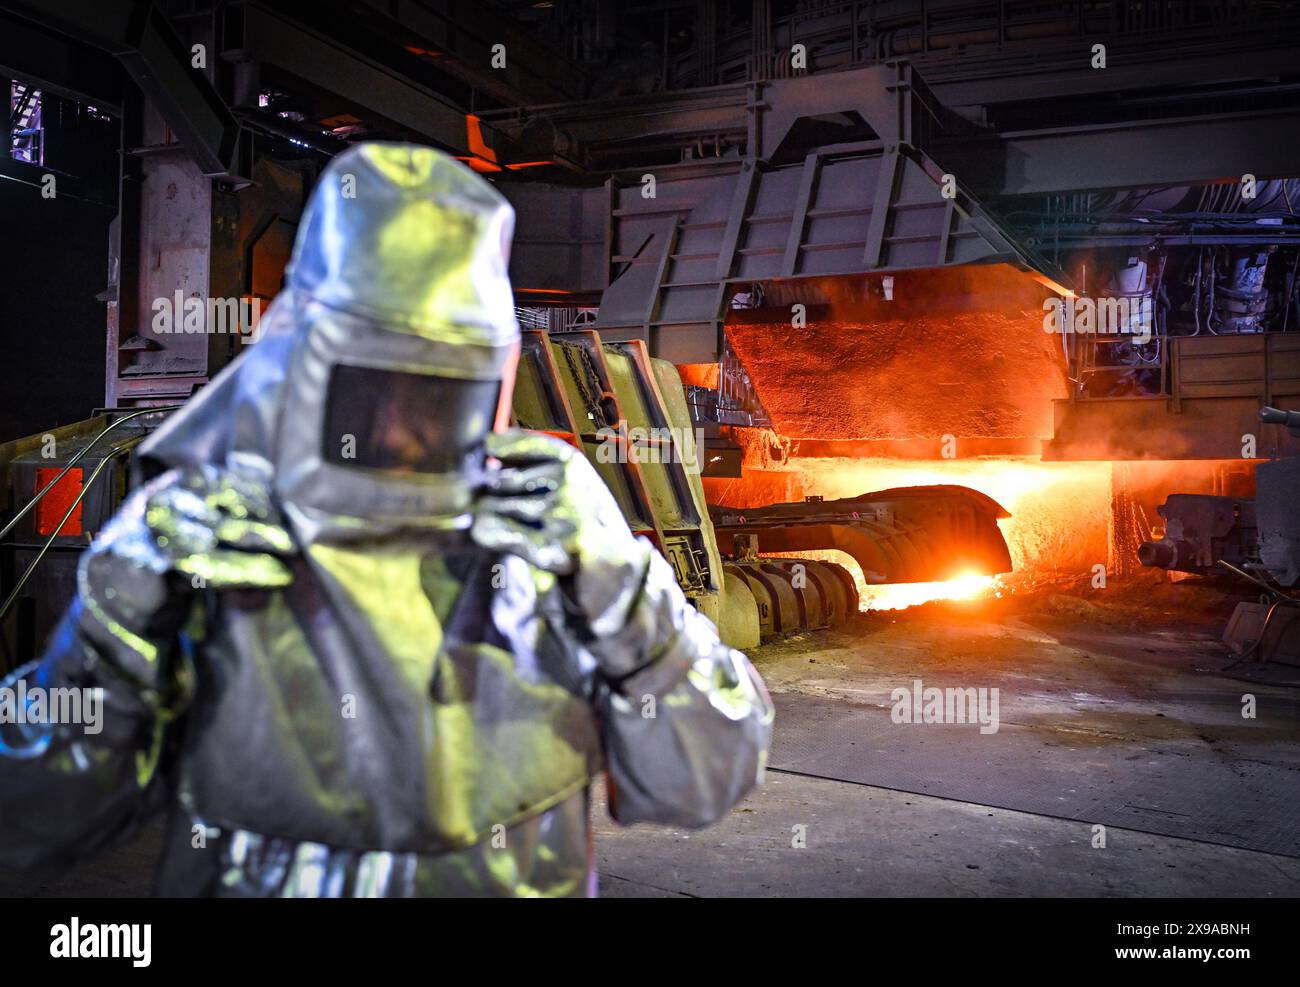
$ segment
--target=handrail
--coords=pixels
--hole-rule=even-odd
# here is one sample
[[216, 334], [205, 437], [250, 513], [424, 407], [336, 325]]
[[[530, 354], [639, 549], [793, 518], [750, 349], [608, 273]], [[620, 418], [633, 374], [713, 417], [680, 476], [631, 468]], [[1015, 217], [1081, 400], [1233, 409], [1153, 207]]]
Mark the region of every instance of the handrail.
[[0, 531], [0, 542], [15, 527], [20, 520], [56, 486], [62, 479], [103, 437], [123, 423], [142, 415], [156, 412], [177, 410], [181, 405], [152, 407], [133, 412], [118, 419], [108, 425], [78, 453], [74, 456], [52, 481], [35, 494]]
[[16, 601], [27, 582], [54, 542], [59, 537], [59, 533], [96, 481], [99, 475], [110, 462], [130, 451], [133, 445], [124, 445], [105, 456], [95, 468], [70, 506], [52, 533], [42, 546], [35, 558], [23, 573], [9, 595], [0, 606], [0, 624], [2, 624], [9, 611]]

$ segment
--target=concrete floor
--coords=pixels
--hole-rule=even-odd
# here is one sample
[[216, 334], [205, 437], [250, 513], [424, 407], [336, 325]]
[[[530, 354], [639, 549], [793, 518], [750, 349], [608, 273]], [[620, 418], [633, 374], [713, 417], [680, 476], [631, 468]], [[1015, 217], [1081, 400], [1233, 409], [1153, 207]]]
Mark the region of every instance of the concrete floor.
[[[864, 615], [842, 630], [812, 634], [759, 649], [752, 656], [781, 707], [810, 698], [844, 713], [888, 723], [889, 690], [918, 676], [928, 684], [991, 684], [1002, 689], [1001, 719], [1030, 736], [1044, 760], [1033, 784], [1050, 792], [1060, 765], [1078, 762], [1120, 784], [1129, 768], [1170, 757], [1213, 780], [1237, 769], [1263, 765], [1300, 785], [1300, 668], [1235, 664], [1216, 638], [1233, 598], [1211, 588], [1174, 586], [1146, 578], [1105, 596], [1040, 594], [978, 604], [933, 604], [900, 613]], [[1018, 810], [1014, 789], [1000, 807], [928, 793], [931, 760], [918, 763], [916, 776], [885, 787], [770, 769], [766, 783], [715, 828], [692, 832], [655, 827], [620, 828], [608, 818], [598, 784], [593, 816], [602, 895], [613, 896], [1300, 896], [1300, 855], [1244, 849], [1231, 831], [1196, 840], [1161, 833], [1160, 820], [1135, 812], [1133, 825], [1107, 825], [1105, 848], [1094, 848], [1092, 821]], [[148, 893], [157, 829], [74, 874], [0, 875], [0, 895], [131, 895]], [[1244, 725], [1234, 703], [1246, 690], [1257, 696], [1261, 715]], [[778, 716], [774, 764], [789, 756], [781, 722]], [[1257, 813], [1278, 813], [1278, 799], [1261, 792]], [[978, 732], [939, 740], [966, 745], [977, 742]], [[1251, 801], [1250, 787], [1234, 790], [1231, 799]], [[1212, 804], [1217, 792], [1185, 793]]]
[[[1001, 688], [1001, 719], [1031, 735], [1042, 766], [1041, 789], [1076, 781], [1049, 775], [1063, 764], [1108, 771], [1105, 765], [1158, 763], [1163, 754], [1176, 758], [1180, 770], [1211, 779], [1242, 764], [1267, 764], [1300, 789], [1300, 668], [1238, 665], [1217, 638], [1236, 596], [1213, 586], [1177, 585], [1146, 576], [1104, 593], [1042, 594], [976, 604], [932, 604], [906, 611], [865, 615], [847, 629], [815, 634], [758, 649], [752, 656], [781, 709], [791, 698], [817, 697], [860, 717], [863, 711], [888, 725], [891, 689], [920, 677], [928, 685], [989, 685]], [[619, 827], [597, 812], [597, 843], [602, 892], [607, 895], [1014, 896], [1300, 896], [1300, 856], [1241, 849], [1227, 833], [1203, 840], [1158, 834], [1163, 820], [1134, 811], [1135, 827], [1107, 825], [1105, 848], [1094, 848], [1092, 822], [916, 793], [930, 781], [923, 761], [916, 777], [886, 788], [771, 770], [766, 784], [717, 827], [701, 832]], [[1256, 695], [1261, 715], [1243, 722], [1237, 702], [1244, 691]], [[975, 731], [939, 743], [973, 745], [982, 740]], [[1248, 814], [1279, 811], [1263, 794]], [[782, 763], [779, 711], [773, 763]], [[804, 827], [805, 847], [793, 847], [794, 827]], [[862, 742], [861, 757], [871, 757], [878, 738]], [[1214, 792], [1184, 793], [1190, 801], [1216, 798]], [[1123, 783], [1123, 766], [1111, 777], [1091, 781]], [[1249, 785], [1232, 798], [1251, 799]], [[1281, 823], [1295, 833], [1292, 816]]]
[[[1300, 893], [1300, 859], [1110, 828], [1105, 849], [1092, 849], [1089, 824], [773, 771], [764, 786], [715, 827], [699, 832], [616, 826], [603, 813], [596, 816], [596, 841], [601, 893], [605, 896], [779, 896], [783, 897], [908, 896], [1141, 896], [1145, 897], [1294, 896]], [[805, 825], [806, 846], [794, 849], [792, 829]]]

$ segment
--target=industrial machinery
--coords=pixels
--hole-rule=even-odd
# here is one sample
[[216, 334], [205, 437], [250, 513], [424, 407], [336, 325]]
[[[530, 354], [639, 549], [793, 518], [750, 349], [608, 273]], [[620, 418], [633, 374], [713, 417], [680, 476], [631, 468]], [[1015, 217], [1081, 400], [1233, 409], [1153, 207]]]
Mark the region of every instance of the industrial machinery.
[[990, 574], [1011, 570], [1010, 559], [996, 520], [1008, 514], [992, 500], [964, 486], [910, 487], [831, 502], [813, 501], [742, 510], [707, 505], [702, 484], [704, 440], [690, 413], [687, 394], [675, 365], [649, 356], [644, 341], [604, 342], [595, 331], [525, 332], [513, 403], [517, 425], [563, 438], [586, 453], [618, 500], [632, 529], [652, 540], [673, 564], [681, 586], [698, 608], [718, 624], [728, 642], [742, 649], [776, 637], [838, 625], [859, 609], [856, 581], [844, 566], [791, 553], [838, 550], [855, 560], [866, 583], [936, 581], [967, 572]]
[[1247, 499], [1195, 494], [1171, 494], [1157, 510], [1165, 522], [1165, 531], [1160, 539], [1143, 542], [1138, 549], [1139, 561], [1145, 566], [1202, 575], [1216, 571], [1221, 560], [1237, 566], [1258, 564], [1258, 542], [1255, 502]]
[[[1241, 656], [1300, 665], [1300, 600], [1282, 591], [1300, 584], [1300, 509], [1294, 495], [1300, 484], [1300, 458], [1292, 457], [1259, 464], [1256, 468], [1256, 497], [1252, 499], [1183, 494], [1171, 494], [1158, 511], [1167, 524], [1162, 538], [1142, 543], [1137, 553], [1144, 566], [1203, 575], [1226, 570], [1257, 584], [1263, 592], [1260, 601], [1239, 603], [1224, 634], [1224, 641]], [[1260, 422], [1284, 425], [1293, 437], [1300, 437], [1300, 412], [1264, 407], [1259, 414]]]
[[991, 574], [1011, 571], [1011, 560], [996, 520], [1010, 515], [991, 498], [963, 486], [935, 485], [891, 489], [834, 501], [813, 500], [754, 509], [713, 508], [712, 516], [719, 538], [750, 539], [757, 553], [836, 549], [852, 557], [859, 564], [866, 584], [945, 581], [969, 572]]

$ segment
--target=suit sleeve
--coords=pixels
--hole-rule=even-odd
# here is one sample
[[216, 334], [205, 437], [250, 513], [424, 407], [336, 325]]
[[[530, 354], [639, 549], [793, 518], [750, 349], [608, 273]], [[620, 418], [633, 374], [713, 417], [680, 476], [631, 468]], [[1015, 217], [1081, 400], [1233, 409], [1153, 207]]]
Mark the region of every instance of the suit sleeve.
[[686, 601], [666, 560], [647, 545], [647, 563], [639, 597], [625, 629], [595, 645], [598, 650], [613, 648], [641, 653], [646, 660], [637, 671], [605, 686], [602, 707], [605, 745], [613, 788], [610, 801], [612, 815], [620, 822], [650, 821], [697, 828], [717, 821], [761, 781], [771, 737], [774, 710], [758, 673], [743, 654], [722, 644], [712, 623]]
[[147, 555], [142, 492], [134, 496], [80, 560], [77, 593], [42, 658], [12, 672], [0, 685], [0, 866], [23, 868], [44, 864], [67, 864], [89, 857], [124, 834], [158, 805], [157, 767], [168, 723], [184, 704], [176, 672], [181, 653], [178, 631], [190, 604], [189, 597], [169, 595], [163, 576]]
[[566, 465], [566, 484], [579, 484], [586, 494], [578, 525], [578, 568], [569, 581], [569, 592], [585, 622], [585, 645], [595, 656], [602, 674], [597, 700], [602, 717], [605, 749], [612, 783], [610, 810], [619, 822], [650, 821], [698, 828], [718, 820], [762, 780], [774, 717], [772, 704], [757, 672], [743, 654], [721, 643], [715, 626], [687, 602], [670, 564], [646, 539], [633, 536], [609, 491], [584, 457], [574, 456]]

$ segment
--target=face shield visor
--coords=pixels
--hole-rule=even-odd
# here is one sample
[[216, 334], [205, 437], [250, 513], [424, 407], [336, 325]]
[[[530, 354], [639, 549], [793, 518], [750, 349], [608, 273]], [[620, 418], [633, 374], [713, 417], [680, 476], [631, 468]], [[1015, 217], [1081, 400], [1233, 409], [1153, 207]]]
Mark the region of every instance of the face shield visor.
[[463, 522], [483, 473], [485, 437], [508, 412], [517, 342], [500, 347], [444, 342], [391, 329], [309, 302], [301, 313], [302, 327], [282, 386], [274, 468], [275, 494], [301, 529], [329, 538], [331, 532], [359, 538], [403, 527], [442, 527]]
[[493, 428], [501, 401], [502, 381], [469, 380], [429, 373], [417, 373], [338, 363], [331, 370], [327, 390], [321, 453], [323, 461], [334, 465], [403, 474], [475, 474], [483, 467], [485, 435]]

